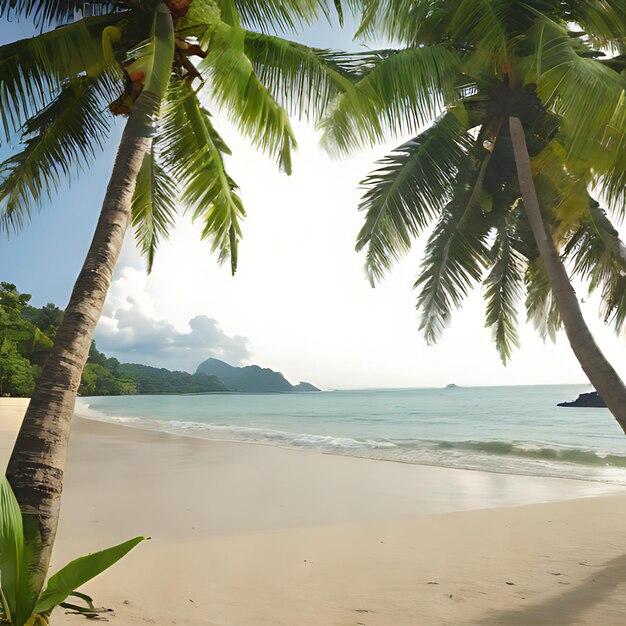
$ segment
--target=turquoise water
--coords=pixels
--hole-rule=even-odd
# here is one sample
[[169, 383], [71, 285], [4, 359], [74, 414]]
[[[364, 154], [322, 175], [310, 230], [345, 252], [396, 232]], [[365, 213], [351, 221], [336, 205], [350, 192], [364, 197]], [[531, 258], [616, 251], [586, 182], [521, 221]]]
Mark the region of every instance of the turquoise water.
[[120, 422], [130, 426], [212, 439], [241, 441], [403, 462], [516, 474], [548, 476], [626, 484], [626, 436], [606, 409], [558, 408], [556, 403], [576, 398], [579, 393], [589, 391], [589, 386], [561, 385], [554, 386], [482, 387], [443, 389], [388, 389], [289, 394], [220, 394], [177, 396], [137, 396], [80, 398], [77, 411], [95, 418]]

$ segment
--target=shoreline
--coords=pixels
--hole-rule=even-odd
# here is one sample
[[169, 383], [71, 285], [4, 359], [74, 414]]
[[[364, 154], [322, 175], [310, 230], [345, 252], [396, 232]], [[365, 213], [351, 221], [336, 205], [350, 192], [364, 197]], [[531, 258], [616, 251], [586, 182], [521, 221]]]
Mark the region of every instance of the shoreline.
[[[97, 603], [115, 609], [112, 621], [131, 626], [149, 623], [194, 626], [398, 626], [467, 624], [504, 625], [620, 625], [626, 612], [626, 541], [623, 536], [626, 496], [622, 488], [613, 495], [564, 499], [580, 481], [512, 476], [371, 460], [260, 445], [252, 446], [172, 435], [77, 418], [73, 426], [54, 569], [77, 556], [143, 533], [154, 537], [84, 588]], [[3, 463], [26, 402], [0, 399], [0, 457]], [[514, 505], [471, 509], [502, 491]], [[52, 624], [71, 625], [79, 618], [54, 613]], [[450, 512], [446, 497], [461, 498], [462, 511]], [[541, 501], [551, 494], [560, 500], [539, 504], [523, 504], [523, 499]]]
[[[613, 486], [617, 488], [626, 488], [626, 475], [610, 478], [600, 475], [580, 475], [585, 467], [594, 473], [605, 469], [598, 464], [571, 461], [563, 458], [537, 457], [521, 453], [501, 455], [480, 450], [483, 456], [477, 461], [438, 462], [423, 458], [410, 459], [385, 455], [385, 450], [399, 450], [395, 445], [370, 447], [366, 445], [361, 449], [340, 448], [330, 449], [314, 445], [308, 446], [274, 440], [259, 440], [238, 438], [221, 434], [211, 437], [211, 430], [215, 425], [207, 422], [180, 420], [166, 420], [134, 415], [128, 416], [102, 412], [88, 405], [76, 407], [75, 415], [87, 420], [149, 432], [158, 432], [177, 437], [186, 437], [204, 441], [265, 446], [283, 450], [318, 453], [326, 455], [395, 463], [428, 468], [440, 468], [503, 475], [554, 479]], [[264, 432], [293, 437], [294, 442], [300, 437], [325, 438], [319, 435], [268, 429]], [[471, 449], [471, 445], [481, 441], [459, 441], [470, 445], [465, 451], [468, 455], [477, 451]], [[240, 430], [262, 431], [262, 428], [244, 426]], [[625, 466], [606, 466], [625, 473]], [[595, 455], [594, 461], [603, 460], [602, 456], [590, 451], [589, 456]], [[496, 465], [501, 460], [507, 461], [508, 465], [501, 468]], [[558, 445], [551, 449], [551, 444], [546, 444], [548, 451], [559, 450]], [[539, 464], [543, 462], [552, 463], [553, 467]], [[361, 440], [353, 439], [354, 443], [365, 444]], [[425, 443], [437, 443], [425, 439]], [[492, 442], [483, 442], [487, 446]], [[572, 475], [578, 470], [578, 475]]]
[[[562, 480], [605, 485], [609, 486], [617, 491], [623, 488], [626, 493], [626, 482], [605, 481], [571, 476], [516, 472], [491, 468], [466, 467], [429, 463], [425, 461], [417, 462], [396, 458], [377, 457], [347, 452], [335, 452], [326, 450], [283, 445], [273, 442], [269, 442], [207, 437], [186, 432], [173, 432], [169, 430], [135, 426], [130, 423], [125, 423], [120, 420], [129, 419], [122, 416], [110, 416], [103, 414], [102, 418], [79, 412], [80, 408], [73, 416], [83, 420], [112, 425], [117, 427], [148, 432], [160, 433], [169, 436], [187, 438], [210, 442], [254, 446], [261, 446], [296, 452], [318, 454], [336, 457], [344, 457], [386, 463], [392, 463], [429, 468], [439, 468], [459, 471], [476, 472], [509, 476], [521, 476], [542, 479]], [[142, 417], [140, 418], [130, 418], [160, 423], [164, 423], [160, 420]], [[585, 497], [594, 497], [599, 494], [593, 494]]]

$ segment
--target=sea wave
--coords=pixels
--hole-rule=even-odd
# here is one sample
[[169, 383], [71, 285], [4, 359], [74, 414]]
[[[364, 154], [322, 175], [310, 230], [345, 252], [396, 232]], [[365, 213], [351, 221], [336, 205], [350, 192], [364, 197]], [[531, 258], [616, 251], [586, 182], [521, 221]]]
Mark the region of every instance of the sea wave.
[[92, 409], [85, 401], [81, 401], [77, 409], [80, 414], [91, 419], [116, 423], [131, 427], [207, 439], [269, 445], [286, 448], [316, 450], [321, 452], [389, 461], [512, 474], [542, 476], [604, 482], [626, 485], [626, 457], [591, 449], [564, 447], [548, 442], [493, 441], [464, 441], [417, 439], [365, 439], [305, 433], [297, 433], [274, 429], [176, 420], [163, 420], [138, 417], [108, 415]]

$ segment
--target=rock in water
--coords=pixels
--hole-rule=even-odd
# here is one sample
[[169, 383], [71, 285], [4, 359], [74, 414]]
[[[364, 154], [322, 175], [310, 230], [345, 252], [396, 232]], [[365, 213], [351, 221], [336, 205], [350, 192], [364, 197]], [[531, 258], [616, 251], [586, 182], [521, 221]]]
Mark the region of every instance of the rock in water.
[[595, 390], [594, 392], [584, 393], [580, 394], [576, 400], [567, 402], [558, 403], [557, 406], [564, 407], [581, 407], [602, 408], [606, 408], [606, 405], [602, 397]]

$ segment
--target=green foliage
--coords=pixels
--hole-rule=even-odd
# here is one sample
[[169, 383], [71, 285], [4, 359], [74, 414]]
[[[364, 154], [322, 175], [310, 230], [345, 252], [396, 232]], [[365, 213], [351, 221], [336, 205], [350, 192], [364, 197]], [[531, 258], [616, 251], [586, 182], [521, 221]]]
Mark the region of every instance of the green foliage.
[[138, 364], [125, 364], [119, 364], [118, 374], [134, 382], [136, 389], [136, 393], [143, 394], [176, 393], [202, 393], [229, 390], [217, 377], [199, 373], [191, 374], [180, 371], [175, 371]]
[[451, 113], [447, 113], [430, 128], [413, 139], [397, 148], [380, 162], [380, 167], [372, 173], [361, 183], [366, 190], [358, 210], [366, 212], [366, 218], [357, 240], [357, 251], [367, 247], [367, 270], [372, 284], [381, 278], [395, 260], [410, 249], [411, 243], [447, 204], [450, 192], [450, 181], [458, 174], [462, 163], [468, 160], [472, 142], [465, 126]]
[[505, 221], [499, 229], [498, 235], [490, 251], [490, 255], [493, 260], [491, 270], [485, 280], [485, 298], [487, 302], [486, 315], [486, 325], [493, 328], [493, 338], [503, 363], [510, 359], [513, 347], [519, 347], [519, 337], [517, 331], [517, 307], [523, 291], [523, 270], [525, 266], [524, 258], [515, 248], [508, 226]]
[[579, 226], [565, 246], [564, 254], [572, 259], [575, 273], [588, 281], [590, 291], [599, 290], [601, 295], [603, 320], [607, 323], [612, 323], [618, 332], [623, 327], [626, 316], [626, 249], [620, 239], [617, 231], [596, 201], [590, 203], [588, 212], [583, 218]]
[[224, 156], [231, 153], [213, 127], [210, 114], [199, 102], [195, 94], [186, 83], [181, 82], [172, 85], [163, 121], [163, 158], [174, 179], [182, 186], [182, 196], [194, 219], [203, 222], [202, 237], [212, 241], [212, 250], [219, 252], [220, 263], [230, 258], [232, 274], [237, 270], [237, 248], [241, 235], [240, 220], [246, 215], [238, 191], [238, 187], [225, 170]]
[[[53, 344], [53, 340], [64, 312], [51, 303], [39, 308], [28, 305], [31, 295], [19, 293], [15, 285], [0, 282], [0, 395], [30, 396]], [[157, 368], [136, 364], [122, 364], [115, 358], [109, 358], [98, 350], [94, 342], [92, 342], [87, 363], [83, 372], [78, 393], [83, 396], [173, 393], [200, 393], [228, 391], [227, 387], [216, 377]]]
[[378, 55], [370, 53], [364, 56], [365, 75], [331, 105], [330, 113], [321, 126], [324, 131], [323, 143], [328, 149], [348, 154], [361, 145], [372, 145], [383, 140], [387, 137], [418, 132], [421, 127], [438, 116], [444, 105], [452, 105], [457, 99], [456, 85], [460, 79], [461, 66], [456, 55], [444, 46], [418, 46], [400, 50], [381, 50]]
[[19, 354], [17, 347], [14, 343], [9, 342], [5, 340], [0, 347], [0, 396], [8, 395], [29, 397], [32, 393], [35, 385], [35, 379], [34, 370], [29, 360]]
[[251, 139], [252, 143], [276, 159], [282, 170], [291, 174], [291, 150], [297, 146], [286, 111], [280, 106], [266, 86], [262, 84], [254, 70], [252, 63], [246, 54], [244, 44], [246, 33], [243, 29], [225, 24], [209, 32], [201, 43], [207, 50], [207, 55], [199, 65], [199, 69], [206, 75], [212, 87], [211, 95], [220, 106], [228, 111], [231, 121], [237, 125], [245, 136]]
[[38, 205], [58, 190], [61, 180], [91, 163], [97, 150], [101, 149], [108, 134], [109, 124], [103, 97], [104, 86], [87, 77], [81, 77], [63, 87], [58, 96], [44, 108], [28, 120], [22, 129], [24, 148], [0, 164], [0, 195], [4, 200], [0, 214], [0, 231], [19, 230], [30, 217], [30, 205]]
[[132, 224], [135, 228], [136, 239], [142, 255], [146, 260], [148, 273], [152, 271], [156, 250], [161, 238], [167, 238], [170, 229], [174, 224], [176, 207], [175, 202], [176, 194], [173, 182], [164, 169], [157, 155], [157, 141], [154, 141], [150, 150], [146, 152], [137, 180], [131, 208]]
[[24, 308], [32, 309], [26, 304], [30, 299], [30, 294], [20, 294], [14, 285], [2, 281], [0, 285], [0, 396], [7, 395], [27, 396], [31, 394], [34, 388], [37, 371], [34, 366], [41, 364], [52, 344], [51, 339], [35, 325], [25, 319], [23, 313]]
[[24, 319], [33, 324], [49, 336], [53, 336], [63, 317], [63, 311], [51, 302], [40, 308], [33, 307], [29, 305], [24, 306], [22, 313]]
[[298, 43], [274, 36], [246, 31], [244, 41], [244, 49], [258, 78], [262, 82], [285, 109], [301, 118], [307, 118], [318, 121], [335, 98], [349, 89], [359, 76], [359, 70], [362, 60], [361, 56], [308, 47]]
[[468, 203], [468, 192], [453, 198], [442, 212], [441, 217], [428, 241], [421, 272], [413, 286], [420, 289], [416, 306], [422, 313], [420, 327], [429, 343], [436, 342], [449, 322], [453, 308], [460, 306], [474, 284], [479, 281], [488, 262], [489, 254], [486, 246], [489, 233], [489, 225], [479, 218], [480, 210], [478, 203]]
[[110, 395], [130, 395], [136, 393], [137, 390], [134, 381], [118, 377], [103, 365], [88, 362], [83, 371], [79, 390], [79, 394], [85, 396]]
[[16, 499], [6, 477], [1, 477], [0, 483], [0, 617], [8, 626], [44, 626], [49, 622], [50, 613], [79, 587], [112, 566], [138, 544], [148, 538], [137, 537], [121, 544], [74, 560], [50, 577], [44, 590], [42, 578], [33, 574], [32, 561], [33, 548], [32, 544], [38, 541], [37, 535], [25, 530], [25, 522]]

